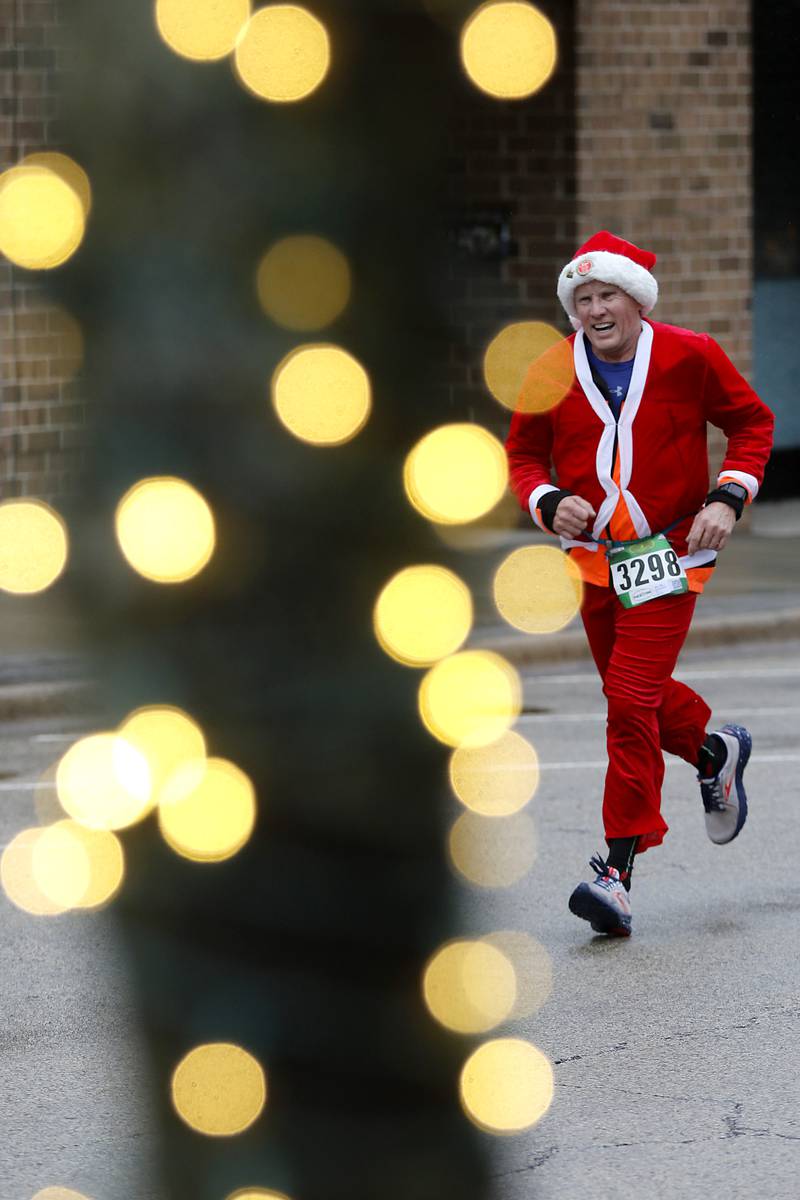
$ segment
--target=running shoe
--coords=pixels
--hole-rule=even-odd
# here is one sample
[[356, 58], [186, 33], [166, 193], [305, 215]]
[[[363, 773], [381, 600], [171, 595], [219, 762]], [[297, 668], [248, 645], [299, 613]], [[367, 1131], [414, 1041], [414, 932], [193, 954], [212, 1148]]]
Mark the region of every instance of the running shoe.
[[575, 915], [590, 922], [592, 928], [595, 932], [620, 937], [629, 937], [632, 931], [631, 905], [629, 895], [621, 881], [617, 869], [610, 867], [600, 855], [596, 854], [589, 862], [597, 876], [593, 882], [579, 884], [570, 896], [569, 909]]
[[736, 838], [746, 821], [748, 809], [746, 793], [743, 784], [743, 774], [751, 753], [752, 741], [750, 733], [742, 726], [727, 724], [714, 734], [723, 741], [727, 750], [727, 759], [717, 775], [710, 778], [698, 776], [705, 813], [706, 831], [711, 841], [717, 844], [725, 844]]

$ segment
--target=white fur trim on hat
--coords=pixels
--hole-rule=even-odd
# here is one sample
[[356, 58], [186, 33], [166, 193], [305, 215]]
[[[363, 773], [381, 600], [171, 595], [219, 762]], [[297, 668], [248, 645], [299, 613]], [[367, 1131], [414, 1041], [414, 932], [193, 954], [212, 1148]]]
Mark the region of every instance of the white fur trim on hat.
[[559, 276], [557, 294], [574, 328], [579, 329], [581, 325], [574, 303], [574, 293], [577, 287], [586, 282], [600, 281], [618, 286], [642, 306], [642, 315], [647, 315], [654, 307], [658, 298], [658, 284], [651, 272], [624, 255], [597, 249], [578, 256], [566, 265]]

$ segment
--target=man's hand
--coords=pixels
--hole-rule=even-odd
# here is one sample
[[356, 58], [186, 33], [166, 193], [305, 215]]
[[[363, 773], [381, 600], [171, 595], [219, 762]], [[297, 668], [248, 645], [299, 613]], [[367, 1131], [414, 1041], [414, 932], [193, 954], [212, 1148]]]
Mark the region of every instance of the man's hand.
[[553, 529], [556, 534], [571, 539], [575, 539], [587, 528], [589, 521], [597, 515], [590, 503], [576, 495], [570, 495], [561, 500], [557, 507], [553, 521]]
[[690, 555], [701, 549], [723, 550], [736, 522], [736, 512], [728, 505], [721, 502], [712, 502], [706, 506], [696, 515], [687, 539], [687, 550]]

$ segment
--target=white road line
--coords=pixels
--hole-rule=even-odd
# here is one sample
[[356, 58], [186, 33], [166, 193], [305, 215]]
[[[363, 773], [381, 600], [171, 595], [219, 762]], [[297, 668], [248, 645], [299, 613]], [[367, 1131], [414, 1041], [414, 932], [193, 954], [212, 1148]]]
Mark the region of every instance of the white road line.
[[536, 714], [524, 713], [516, 720], [515, 725], [541, 723], [560, 722], [602, 721], [606, 720], [606, 711], [592, 711], [594, 712], [565, 714]]
[[[742, 665], [735, 668], [702, 668], [680, 669], [675, 673], [675, 678], [683, 680], [700, 679], [727, 678], [796, 677], [800, 676], [800, 664], [794, 667], [782, 666], [763, 666], [756, 665], [748, 666]], [[524, 675], [542, 683], [564, 683], [598, 681], [599, 677], [596, 671], [565, 674], [540, 675], [525, 668]]]
[[[573, 770], [606, 768], [608, 764], [606, 758], [601, 760], [595, 760], [560, 762], [539, 762], [539, 770]], [[800, 762], [800, 754], [779, 754], [775, 755], [754, 755], [749, 759], [750, 763]], [[686, 767], [690, 765], [678, 759], [671, 756], [665, 760], [665, 767], [670, 768], [679, 766]]]
[[16, 791], [20, 790], [27, 791], [42, 789], [55, 789], [56, 786], [55, 781], [47, 781], [32, 780], [28, 781], [4, 781], [0, 782], [0, 791]]
[[35, 742], [52, 742], [56, 743], [73, 742], [86, 735], [85, 731], [68, 734], [44, 734], [32, 735], [29, 740]]
[[735, 678], [750, 677], [754, 678], [767, 677], [795, 677], [800, 676], [800, 663], [796, 666], [769, 666], [754, 664], [748, 666], [743, 665], [735, 668], [694, 668], [676, 671], [676, 679]]
[[[517, 720], [516, 725], [522, 724], [594, 721], [606, 721], [606, 711], [595, 710], [590, 712], [578, 713], [549, 713], [545, 714], [523, 713]], [[750, 718], [764, 716], [771, 716], [794, 715], [800, 714], [800, 706], [789, 706], [770, 708], [728, 708], [721, 706], [715, 712], [733, 716]]]

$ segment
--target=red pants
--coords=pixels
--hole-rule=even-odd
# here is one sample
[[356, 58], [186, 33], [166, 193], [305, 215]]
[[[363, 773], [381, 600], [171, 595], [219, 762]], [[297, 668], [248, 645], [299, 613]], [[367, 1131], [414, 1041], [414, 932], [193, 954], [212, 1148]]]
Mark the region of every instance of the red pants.
[[603, 806], [605, 838], [639, 836], [638, 853], [661, 843], [668, 827], [660, 813], [664, 763], [662, 751], [668, 751], [694, 765], [698, 759], [711, 711], [697, 692], [671, 677], [689, 628], [696, 600], [696, 593], [661, 597], [630, 609], [624, 608], [611, 588], [585, 584], [582, 617], [593, 656], [603, 682], [603, 690], [608, 702], [607, 738], [608, 760]]

